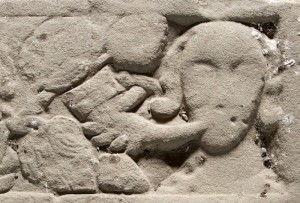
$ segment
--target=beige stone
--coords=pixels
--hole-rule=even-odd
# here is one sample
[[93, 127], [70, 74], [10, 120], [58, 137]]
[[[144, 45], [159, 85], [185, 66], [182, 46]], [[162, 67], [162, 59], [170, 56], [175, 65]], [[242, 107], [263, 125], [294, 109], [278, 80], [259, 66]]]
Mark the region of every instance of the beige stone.
[[102, 191], [110, 193], [122, 193], [126, 194], [139, 193], [143, 193], [149, 191], [149, 183], [139, 167], [134, 162], [131, 158], [124, 154], [105, 154], [99, 156], [99, 173], [97, 178], [98, 180], [99, 187]]
[[184, 0], [1, 0], [0, 5], [0, 191], [0, 202], [139, 202], [297, 202], [299, 198], [300, 181], [299, 150], [299, 62], [300, 44], [299, 2], [293, 0]]

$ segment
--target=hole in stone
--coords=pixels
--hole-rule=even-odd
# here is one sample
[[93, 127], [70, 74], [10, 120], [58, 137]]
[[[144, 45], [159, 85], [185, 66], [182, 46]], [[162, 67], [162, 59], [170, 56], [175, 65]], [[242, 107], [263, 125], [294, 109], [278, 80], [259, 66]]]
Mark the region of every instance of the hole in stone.
[[47, 34], [43, 33], [44, 34], [41, 34], [38, 38], [41, 40], [46, 40], [47, 38]]
[[252, 27], [265, 34], [268, 38], [273, 39], [275, 35], [277, 30], [278, 20], [279, 19], [273, 19], [272, 21], [266, 22], [260, 22], [246, 23], [242, 23], [247, 26]]
[[224, 105], [223, 104], [220, 104], [216, 105], [216, 108], [224, 108]]
[[106, 146], [100, 146], [96, 148], [98, 152], [102, 151], [103, 152], [107, 152], [108, 154], [108, 149], [109, 145], [104, 145]]
[[230, 118], [231, 122], [236, 122], [237, 118], [237, 117], [234, 116]]
[[275, 23], [273, 22], [266, 22], [268, 23], [263, 23], [261, 24], [261, 28], [262, 32], [266, 34], [269, 38], [273, 39], [276, 32], [277, 27]]
[[182, 52], [185, 48], [185, 46], [184, 45], [180, 45], [179, 48]]
[[186, 41], [184, 42], [182, 42], [178, 47], [179, 51], [183, 51], [184, 50], [186, 45]]
[[256, 105], [257, 103], [258, 105], [258, 101], [256, 100], [252, 100], [252, 103]]
[[242, 122], [245, 124], [249, 124], [249, 123], [248, 119], [242, 119]]
[[266, 159], [263, 161], [263, 165], [267, 168], [271, 168], [272, 167], [272, 163], [271, 159]]
[[146, 159], [150, 159], [152, 157], [152, 153], [151, 150], [147, 149], [145, 149], [143, 155], [144, 153], [144, 156]]
[[188, 157], [198, 149], [197, 144], [193, 143], [193, 141], [190, 142], [176, 149], [170, 151], [165, 154], [165, 160], [168, 165], [172, 167], [178, 168], [182, 166], [185, 161], [186, 161]]
[[278, 74], [282, 73], [286, 68], [284, 67], [286, 66], [281, 65], [283, 66], [279, 66], [278, 69]]

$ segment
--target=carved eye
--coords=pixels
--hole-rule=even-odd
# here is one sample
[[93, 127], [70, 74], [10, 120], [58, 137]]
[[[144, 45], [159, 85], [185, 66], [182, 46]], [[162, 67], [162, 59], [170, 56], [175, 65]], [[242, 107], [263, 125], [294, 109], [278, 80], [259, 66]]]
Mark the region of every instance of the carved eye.
[[195, 64], [207, 64], [213, 66], [217, 66], [217, 65], [212, 59], [208, 58], [205, 58], [201, 59], [193, 61]]
[[194, 65], [192, 65], [200, 69], [205, 70], [211, 71], [212, 70], [219, 69], [218, 65], [213, 61], [210, 59], [205, 59], [201, 60], [198, 60], [193, 62]]
[[242, 60], [238, 60], [238, 61], [233, 62], [230, 67], [231, 70], [235, 70], [236, 69], [242, 64]]

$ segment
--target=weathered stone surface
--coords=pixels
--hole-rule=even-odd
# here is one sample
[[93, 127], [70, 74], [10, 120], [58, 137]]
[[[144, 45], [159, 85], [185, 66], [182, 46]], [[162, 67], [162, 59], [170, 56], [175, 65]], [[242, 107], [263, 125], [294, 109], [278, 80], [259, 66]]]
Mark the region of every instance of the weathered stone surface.
[[15, 179], [15, 174], [10, 174], [8, 175], [0, 176], [0, 194], [8, 191], [13, 187]]
[[167, 98], [160, 98], [153, 101], [152, 102], [150, 108], [152, 115], [158, 119], [168, 119], [173, 117], [177, 114], [179, 110], [180, 104], [175, 101], [171, 100]]
[[9, 0], [5, 0], [0, 3], [1, 10], [0, 8], [0, 16], [50, 16], [59, 15], [63, 16], [74, 15], [82, 13], [87, 13], [90, 7], [88, 1], [84, 0], [68, 0], [60, 1], [56, 0], [52, 1], [46, 0], [30, 0], [25, 2], [20, 0], [15, 0], [11, 1]]
[[122, 135], [118, 137], [118, 139], [113, 140], [110, 145], [109, 150], [112, 152], [116, 153], [120, 153], [125, 151], [128, 143], [128, 136], [126, 135]]
[[295, 0], [226, 0], [171, 0], [27, 0], [1, 0], [0, 6], [0, 194], [0, 202], [185, 202], [297, 202], [300, 188], [299, 153], [299, 83], [299, 32], [300, 28], [299, 3]]
[[37, 130], [33, 131], [21, 140], [19, 154], [21, 165], [22, 173], [30, 182], [47, 184], [50, 189], [58, 193], [70, 193], [74, 192], [79, 193], [96, 193], [96, 170], [97, 162], [92, 151], [92, 147], [83, 134], [78, 124], [70, 119], [63, 117], [55, 117], [44, 124]]
[[6, 152], [8, 139], [9, 133], [9, 131], [6, 126], [4, 122], [0, 122], [0, 159], [1, 161], [4, 156]]
[[99, 147], [106, 146], [110, 145], [111, 142], [119, 136], [119, 133], [115, 131], [111, 131], [107, 132], [104, 132], [99, 135], [94, 137], [91, 139], [91, 143], [96, 147]]
[[16, 176], [15, 171], [16, 173], [19, 167], [19, 160], [17, 154], [12, 148], [7, 146], [9, 142], [8, 138], [9, 132], [4, 123], [5, 122], [0, 122], [0, 194], [3, 193], [8, 192], [14, 185]]
[[277, 1], [257, 0], [254, 1], [250, 0], [245, 0], [242, 5], [238, 0], [229, 1], [225, 0], [200, 1], [194, 0], [188, 0], [184, 1], [176, 0], [171, 1], [163, 0], [153, 0], [149, 1], [143, 0], [119, 0], [115, 1], [105, 0], [92, 0], [91, 2], [96, 11], [100, 11], [109, 12], [121, 16], [138, 13], [144, 13], [153, 12], [158, 13], [164, 16], [169, 20], [181, 25], [188, 26], [208, 21], [209, 20], [218, 19], [233, 20], [245, 22], [249, 23], [257, 21], [263, 22], [267, 22], [278, 18], [279, 13], [276, 4], [285, 3], [298, 3], [294, 0], [287, 0], [286, 2], [281, 0]]
[[281, 81], [281, 77], [274, 77], [276, 78], [272, 78], [272, 79], [267, 81], [266, 84], [265, 90], [266, 94], [271, 95], [278, 95], [282, 92], [283, 88], [283, 85]]
[[28, 126], [27, 125], [28, 123], [26, 119], [25, 118], [17, 117], [13, 117], [6, 121], [6, 123], [7, 127], [10, 132], [10, 137], [15, 138], [13, 137], [18, 137], [23, 136], [29, 133], [30, 130]]
[[111, 1], [107, 0], [103, 1], [99, 0], [92, 0], [91, 2], [96, 11], [98, 10], [111, 13], [122, 16], [125, 15], [139, 13], [158, 13], [165, 16], [170, 20], [172, 20], [180, 24], [187, 25], [193, 24], [197, 22], [201, 22], [207, 20], [202, 14], [199, 10], [200, 3], [196, 0], [181, 1], [179, 0], [168, 1], [164, 0], [151, 0], [153, 1], [137, 0], [132, 1], [128, 0], [124, 1], [117, 0], [119, 1]]
[[[158, 150], [167, 151], [175, 149], [188, 142], [199, 139], [203, 135], [207, 128], [207, 124], [203, 121], [177, 125], [163, 125], [154, 123], [136, 114], [128, 112], [122, 107], [120, 112], [118, 108], [114, 108], [114, 106], [121, 106], [132, 98], [126, 96], [126, 94], [131, 94], [130, 90], [108, 101], [104, 104], [100, 106], [94, 111], [92, 111], [88, 118], [94, 121], [96, 121], [102, 124], [106, 127], [107, 131], [98, 136], [92, 138], [92, 143], [96, 138], [98, 143], [102, 144], [100, 146], [107, 145], [109, 141], [115, 139], [124, 134], [128, 136], [126, 153], [133, 156], [137, 156], [147, 149], [152, 150]], [[164, 145], [167, 141], [168, 145]]]
[[[269, 183], [270, 187], [267, 193], [273, 193], [275, 194], [283, 192], [281, 184], [276, 181], [277, 177], [271, 170], [264, 167], [262, 163], [262, 159], [260, 156], [259, 148], [253, 144], [253, 135], [254, 137], [256, 132], [252, 131], [239, 146], [236, 150], [222, 156], [212, 156], [201, 150], [196, 151], [193, 155], [189, 157], [180, 169], [166, 178], [156, 190], [161, 193], [184, 194], [188, 193], [195, 194], [203, 193], [206, 194], [212, 193], [223, 194], [232, 194], [234, 190], [241, 194], [257, 194], [257, 197], [264, 189], [264, 185]], [[197, 184], [194, 180], [201, 181], [201, 184]]]
[[[252, 38], [250, 28], [240, 24], [229, 22], [210, 22], [196, 26], [178, 39], [171, 48], [163, 64], [161, 75], [161, 79], [166, 90], [166, 95], [175, 102], [179, 103], [183, 96], [172, 96], [183, 94], [190, 117], [191, 121], [200, 120], [210, 121], [208, 130], [201, 139], [201, 146], [211, 153], [222, 153], [231, 149], [241, 141], [250, 128], [257, 110], [259, 100], [263, 85], [262, 77], [267, 69], [267, 64], [261, 52], [260, 47], [256, 40]], [[210, 41], [203, 40], [211, 37]], [[239, 32], [232, 36], [233, 32]]]
[[[33, 80], [37, 82], [41, 88], [45, 88], [50, 90], [55, 89], [60, 92], [59, 86], [64, 90], [64, 84], [70, 82], [74, 82], [78, 79], [84, 78], [85, 72], [84, 66], [90, 61], [96, 60], [103, 50], [104, 36], [107, 26], [103, 25], [98, 25], [86, 17], [71, 17], [69, 18], [48, 18], [37, 27], [30, 36], [25, 39], [24, 44], [20, 53], [20, 60], [18, 60], [18, 67], [22, 70], [21, 73], [29, 80]], [[50, 66], [52, 71], [48, 71]]]
[[138, 15], [132, 15], [124, 17], [114, 24], [108, 32], [107, 43], [106, 45], [107, 51], [113, 58], [113, 62], [116, 69], [123, 70], [127, 70], [131, 72], [140, 73], [153, 73], [159, 65], [159, 59], [163, 50], [166, 37], [167, 25], [166, 19], [164, 17], [157, 14], [142, 14]]
[[144, 175], [141, 170], [132, 159], [125, 154], [103, 154], [105, 155], [100, 155], [99, 160], [99, 168], [98, 181], [99, 187], [103, 192], [114, 193], [122, 193], [126, 194], [139, 193], [143, 193], [148, 191], [150, 186], [148, 181]]
[[283, 111], [281, 107], [275, 104], [271, 101], [265, 100], [263, 101], [262, 102], [259, 111], [259, 126], [261, 131], [262, 129], [262, 132], [275, 132], [278, 128], [279, 123], [283, 115]]
[[146, 176], [154, 190], [155, 192], [159, 186], [160, 186], [162, 181], [169, 177], [174, 171], [171, 166], [165, 164], [165, 161], [159, 158], [155, 157], [150, 157], [145, 158], [141, 158], [138, 162], [138, 165]]
[[8, 193], [1, 195], [0, 196], [0, 200], [1, 202], [10, 203], [26, 203], [24, 202], [33, 203], [40, 203], [38, 202], [52, 203], [56, 200], [55, 199], [54, 195], [47, 194], [41, 193], [25, 193], [11, 192], [13, 193]]
[[98, 135], [106, 131], [105, 127], [98, 123], [94, 122], [86, 122], [81, 125], [84, 135], [88, 137], [89, 138], [93, 137], [94, 136]]
[[88, 203], [86, 202], [95, 203], [100, 202], [107, 203], [130, 202], [136, 203], [143, 202], [147, 203], [158, 202], [181, 202], [192, 203], [201, 201], [206, 202], [211, 202], [215, 203], [224, 202], [248, 202], [252, 203], [261, 202], [278, 202], [286, 200], [287, 194], [283, 197], [276, 194], [270, 194], [267, 199], [262, 198], [255, 195], [237, 195], [233, 194], [207, 195], [162, 195], [151, 194], [146, 196], [140, 195], [111, 195], [107, 194], [91, 195], [64, 195], [60, 197], [56, 197], [52, 194], [36, 193], [25, 193], [11, 192], [9, 193], [0, 195], [0, 201], [7, 203], [25, 203], [23, 202], [36, 203], [42, 202], [49, 203], [55, 202], [64, 203], [71, 203], [75, 202], [82, 203]]
[[43, 108], [47, 109], [47, 108], [53, 100], [55, 96], [55, 94], [51, 92], [43, 91], [42, 92], [38, 94], [38, 99], [37, 97], [38, 102]]
[[15, 151], [10, 147], [8, 147], [4, 156], [1, 162], [0, 169], [0, 175], [3, 175], [15, 172], [19, 169], [20, 165], [18, 156], [16, 151]]
[[161, 95], [163, 92], [162, 88], [158, 80], [154, 78], [138, 74], [129, 74], [129, 72], [125, 71], [120, 71], [116, 76], [116, 80], [123, 86], [127, 89], [129, 89], [135, 86], [142, 87], [148, 94], [152, 94]]
[[72, 89], [73, 90], [67, 92], [64, 96], [63, 101], [67, 107], [80, 121], [85, 121], [88, 116], [95, 108], [109, 99], [119, 94], [126, 89], [118, 83], [115, 79], [113, 74], [112, 67], [106, 66], [93, 77], [89, 80], [76, 88]]
[[90, 196], [84, 195], [80, 197], [76, 195], [68, 195], [60, 197], [60, 202], [64, 202], [69, 203], [76, 201], [77, 202], [84, 203], [88, 202], [95, 203], [99, 202], [108, 203], [129, 202], [136, 203], [143, 202], [147, 203], [160, 202], [165, 202], [169, 203], [176, 202], [180, 202], [193, 203], [201, 201], [206, 202], [211, 202], [215, 203], [224, 202], [248, 202], [253, 203], [262, 202], [278, 202], [283, 201], [287, 198], [287, 194], [283, 197], [276, 194], [270, 194], [267, 200], [257, 196], [258, 195], [243, 195], [225, 194], [215, 195], [217, 194], [211, 195], [164, 195], [150, 194], [145, 196], [141, 195], [126, 195], [128, 196], [121, 195], [115, 196], [117, 195], [104, 195], [106, 196], [98, 195]]
[[12, 82], [13, 77], [12, 74], [6, 69], [4, 63], [6, 63], [2, 61], [2, 57], [0, 57], [0, 79], [1, 83], [0, 90], [0, 99], [5, 102], [10, 101], [15, 97], [14, 87], [15, 85], [13, 81]]

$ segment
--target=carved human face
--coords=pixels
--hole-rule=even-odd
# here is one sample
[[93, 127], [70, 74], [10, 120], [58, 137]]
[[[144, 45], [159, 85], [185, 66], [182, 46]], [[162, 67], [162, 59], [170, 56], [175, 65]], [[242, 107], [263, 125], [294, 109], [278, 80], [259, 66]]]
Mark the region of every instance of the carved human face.
[[230, 138], [238, 140], [241, 139], [241, 134], [245, 134], [250, 125], [257, 110], [260, 100], [260, 93], [264, 84], [262, 79], [267, 65], [261, 51], [259, 43], [252, 37], [250, 28], [237, 23], [227, 22], [213, 22], [203, 24], [193, 28], [194, 35], [188, 40], [182, 53], [182, 77], [184, 98], [192, 120], [211, 120], [211, 127], [207, 135], [210, 141], [204, 140], [204, 143], [209, 142], [209, 149], [223, 145]]

